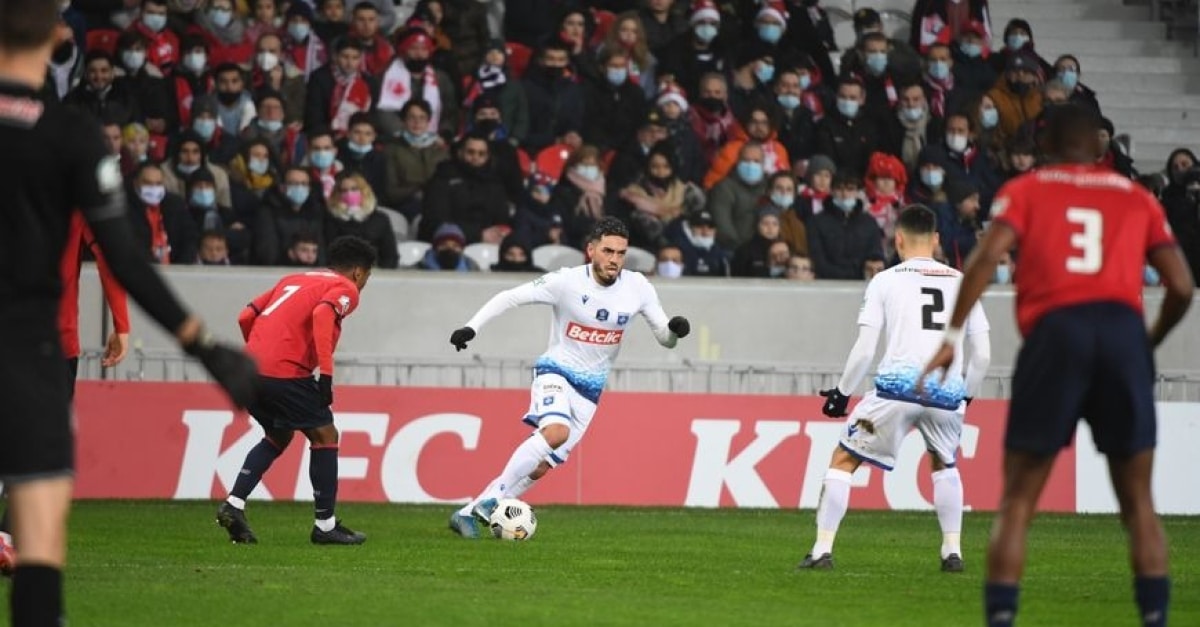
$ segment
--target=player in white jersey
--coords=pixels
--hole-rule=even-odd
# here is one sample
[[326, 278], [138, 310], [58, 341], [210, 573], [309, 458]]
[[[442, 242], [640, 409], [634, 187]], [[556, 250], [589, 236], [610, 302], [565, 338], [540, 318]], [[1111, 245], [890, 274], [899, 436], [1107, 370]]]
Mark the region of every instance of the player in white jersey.
[[955, 302], [963, 273], [933, 260], [933, 254], [939, 245], [935, 212], [919, 204], [906, 207], [898, 218], [895, 241], [902, 263], [876, 275], [867, 287], [859, 317], [860, 332], [837, 387], [820, 393], [827, 398], [822, 410], [829, 417], [845, 417], [850, 396], [870, 370], [881, 332], [886, 335], [886, 349], [877, 369], [873, 390], [866, 393], [849, 418], [824, 480], [817, 516], [817, 539], [799, 568], [833, 569], [832, 551], [835, 535], [848, 507], [852, 475], [864, 461], [890, 472], [904, 437], [914, 426], [923, 436], [931, 460], [934, 504], [943, 536], [941, 552], [943, 572], [963, 571], [960, 542], [963, 501], [962, 482], [955, 464], [965, 409], [981, 383], [990, 361], [989, 325], [980, 304], [973, 309], [965, 327], [965, 336], [971, 358], [964, 379], [962, 358], [950, 368], [944, 383], [930, 376], [919, 393], [916, 384], [925, 362], [942, 346], [949, 305]]
[[628, 244], [628, 229], [619, 219], [605, 217], [592, 229], [587, 246], [591, 263], [550, 273], [531, 282], [496, 294], [461, 328], [453, 332], [450, 341], [461, 352], [485, 324], [509, 309], [528, 304], [546, 304], [554, 307], [548, 350], [536, 361], [530, 407], [523, 420], [535, 428], [535, 432], [517, 447], [501, 473], [478, 496], [451, 516], [449, 528], [465, 538], [479, 537], [474, 517], [487, 521], [499, 498], [518, 498], [551, 468], [563, 464], [586, 432], [629, 323], [639, 314], [644, 316], [660, 345], [671, 348], [691, 331], [689, 321], [681, 315], [668, 319], [651, 284], [641, 273], [623, 270]]

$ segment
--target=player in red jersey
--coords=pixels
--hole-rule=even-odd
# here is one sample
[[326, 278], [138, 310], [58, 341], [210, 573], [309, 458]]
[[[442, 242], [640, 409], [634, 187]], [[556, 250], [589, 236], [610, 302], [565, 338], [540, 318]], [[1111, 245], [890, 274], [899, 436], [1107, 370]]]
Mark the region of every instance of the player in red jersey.
[[[1018, 325], [1024, 338], [1014, 374], [1005, 443], [1003, 494], [990, 539], [985, 594], [985, 613], [988, 627], [1012, 626], [1017, 610], [1018, 587], [1024, 564], [1026, 536], [1039, 497], [1059, 450], [1070, 444], [1080, 416], [1088, 421], [1097, 449], [1107, 456], [1111, 478], [1129, 538], [1136, 600], [1144, 626], [1166, 626], [1169, 586], [1165, 537], [1154, 510], [1151, 485], [1156, 429], [1153, 350], [1182, 318], [1191, 303], [1194, 281], [1157, 201], [1137, 184], [1095, 163], [1100, 152], [1096, 140], [1099, 121], [1089, 110], [1070, 104], [1049, 113], [1043, 148], [1055, 163], [1012, 180], [998, 191], [992, 207], [993, 223], [969, 259], [943, 347], [926, 368], [925, 374], [949, 367], [968, 312], [983, 293], [1000, 259], [1015, 247], [1021, 257], [1016, 289]], [[1167, 292], [1157, 319], [1147, 332], [1142, 313], [1142, 274], [1147, 261], [1160, 273]]]
[[[245, 501], [276, 458], [286, 449], [296, 431], [302, 431], [311, 444], [310, 477], [314, 493], [316, 519], [310, 537], [314, 544], [362, 544], [366, 537], [342, 525], [334, 515], [338, 470], [338, 434], [330, 407], [332, 403], [333, 356], [341, 331], [342, 320], [354, 311], [376, 261], [375, 249], [367, 241], [351, 236], [336, 239], [328, 248], [329, 270], [290, 274], [249, 304], [238, 318], [249, 352], [258, 362], [261, 382], [259, 398], [247, 409], [265, 430], [265, 438], [249, 452], [231, 492], [217, 512], [217, 520], [234, 543], [257, 543], [245, 517]], [[319, 379], [312, 375], [319, 368]]]

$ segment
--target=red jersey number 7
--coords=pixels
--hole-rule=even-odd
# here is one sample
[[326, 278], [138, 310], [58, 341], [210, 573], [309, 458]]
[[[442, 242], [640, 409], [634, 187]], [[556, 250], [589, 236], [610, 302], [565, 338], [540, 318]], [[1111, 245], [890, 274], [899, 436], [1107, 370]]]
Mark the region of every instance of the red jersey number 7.
[[282, 287], [282, 294], [259, 315], [263, 316], [267, 316], [284, 303], [288, 299], [301, 289], [302, 286], [292, 285]]

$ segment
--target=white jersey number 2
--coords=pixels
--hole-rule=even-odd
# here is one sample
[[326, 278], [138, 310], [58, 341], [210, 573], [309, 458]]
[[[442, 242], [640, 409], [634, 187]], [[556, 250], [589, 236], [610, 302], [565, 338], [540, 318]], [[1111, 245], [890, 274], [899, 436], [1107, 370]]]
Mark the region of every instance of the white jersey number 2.
[[1102, 268], [1102, 257], [1103, 215], [1097, 210], [1088, 208], [1070, 207], [1066, 213], [1066, 218], [1069, 223], [1081, 225], [1082, 229], [1072, 234], [1070, 240], [1070, 245], [1081, 254], [1066, 258], [1066, 268], [1069, 272], [1081, 274], [1096, 274]]

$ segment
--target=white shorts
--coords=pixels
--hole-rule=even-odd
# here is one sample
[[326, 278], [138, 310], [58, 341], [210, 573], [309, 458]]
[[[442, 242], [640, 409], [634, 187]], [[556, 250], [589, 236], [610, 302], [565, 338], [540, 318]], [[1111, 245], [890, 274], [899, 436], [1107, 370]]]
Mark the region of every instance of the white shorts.
[[571, 451], [583, 437], [597, 409], [597, 405], [579, 394], [567, 381], [563, 376], [556, 374], [543, 374], [535, 377], [531, 389], [531, 406], [523, 421], [538, 429], [554, 423], [567, 426], [570, 431], [566, 442], [551, 452], [546, 461], [553, 467], [565, 463]]
[[873, 390], [866, 394], [848, 418], [839, 444], [855, 457], [889, 471], [893, 469], [896, 455], [906, 435], [914, 427], [921, 433], [928, 451], [936, 455], [949, 467], [954, 467], [961, 438], [965, 402], [955, 411], [927, 407], [914, 403], [878, 398]]

